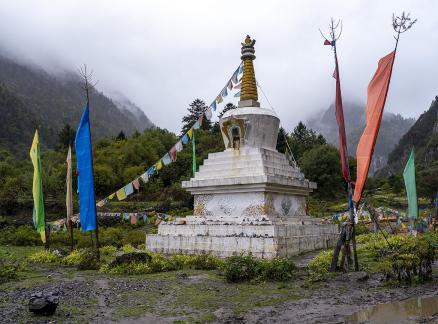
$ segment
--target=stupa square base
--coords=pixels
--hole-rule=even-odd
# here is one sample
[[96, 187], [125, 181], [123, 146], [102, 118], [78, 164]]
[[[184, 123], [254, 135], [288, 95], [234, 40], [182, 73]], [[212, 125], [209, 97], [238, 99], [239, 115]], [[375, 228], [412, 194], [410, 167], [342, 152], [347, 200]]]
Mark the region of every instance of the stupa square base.
[[170, 224], [160, 224], [159, 233], [155, 235], [146, 235], [146, 250], [167, 255], [176, 254], [185, 254], [196, 255], [209, 254], [221, 257], [228, 257], [234, 255], [251, 255], [260, 258], [287, 257], [314, 250], [333, 247], [336, 243], [338, 230], [336, 225], [311, 222], [306, 224], [294, 223], [265, 225], [235, 224], [186, 224], [182, 225]]

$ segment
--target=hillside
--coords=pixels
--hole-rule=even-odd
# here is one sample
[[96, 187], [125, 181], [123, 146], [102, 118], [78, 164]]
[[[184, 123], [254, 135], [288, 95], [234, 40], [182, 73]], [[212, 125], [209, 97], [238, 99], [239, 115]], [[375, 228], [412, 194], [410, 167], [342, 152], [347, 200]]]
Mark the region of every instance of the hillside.
[[[4, 147], [19, 155], [27, 154], [27, 148], [33, 139], [28, 134], [33, 134], [35, 127], [39, 128], [42, 145], [48, 147], [55, 147], [57, 143], [58, 133], [66, 123], [75, 128], [79, 122], [82, 113], [84, 102], [84, 95], [79, 77], [72, 74], [68, 74], [61, 77], [55, 77], [40, 69], [19, 64], [5, 58], [0, 57], [0, 105], [2, 128], [0, 134], [0, 147]], [[119, 105], [102, 93], [94, 90], [90, 97], [92, 132], [95, 139], [116, 135], [122, 130], [127, 134], [131, 134], [136, 130], [141, 131], [154, 126], [139, 108], [134, 112]], [[26, 148], [24, 153], [22, 147]]]
[[412, 146], [414, 146], [416, 151], [416, 162], [425, 167], [431, 166], [433, 163], [438, 161], [438, 95], [432, 102], [430, 108], [421, 115], [416, 122], [400, 140], [398, 144], [392, 152], [390, 153], [388, 161], [388, 172], [398, 172], [402, 170], [411, 150]]
[[[370, 171], [372, 173], [386, 165], [389, 153], [394, 149], [400, 139], [416, 121], [411, 118], [405, 118], [398, 114], [388, 113], [384, 113], [382, 120], [381, 126], [377, 140], [372, 165]], [[359, 104], [346, 102], [344, 105], [344, 115], [346, 128], [347, 142], [349, 154], [354, 156], [358, 142], [365, 126], [366, 115], [365, 114], [365, 107]], [[314, 130], [320, 133], [326, 138], [328, 142], [337, 146], [339, 145], [338, 134], [338, 128], [335, 117], [335, 107], [333, 103], [324, 112], [314, 116], [307, 121], [308, 126]]]

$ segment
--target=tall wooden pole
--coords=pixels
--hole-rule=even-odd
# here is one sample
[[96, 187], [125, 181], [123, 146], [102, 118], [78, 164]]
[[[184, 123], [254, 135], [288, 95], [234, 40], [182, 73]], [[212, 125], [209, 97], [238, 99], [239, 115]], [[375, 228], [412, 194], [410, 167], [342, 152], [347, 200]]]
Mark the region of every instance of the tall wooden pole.
[[[89, 89], [90, 85], [89, 80], [88, 80], [90, 75], [87, 74], [87, 69], [85, 64], [84, 66], [84, 70], [82, 74], [83, 77], [85, 82], [85, 87], [84, 87], [86, 95], [86, 100], [89, 111], [90, 111]], [[95, 217], [96, 227], [95, 231], [96, 239], [96, 247], [97, 257], [99, 261], [100, 259], [100, 252], [99, 247], [100, 249], [99, 236], [99, 228], [97, 215], [97, 211], [95, 209]], [[93, 178], [93, 183], [95, 183], [94, 172], [94, 170], [93, 151], [92, 150], [91, 155], [92, 172]], [[91, 130], [91, 126], [90, 129], [90, 140], [92, 143]], [[96, 201], [96, 196], [94, 200]], [[94, 195], [95, 197], [95, 193], [94, 191]]]

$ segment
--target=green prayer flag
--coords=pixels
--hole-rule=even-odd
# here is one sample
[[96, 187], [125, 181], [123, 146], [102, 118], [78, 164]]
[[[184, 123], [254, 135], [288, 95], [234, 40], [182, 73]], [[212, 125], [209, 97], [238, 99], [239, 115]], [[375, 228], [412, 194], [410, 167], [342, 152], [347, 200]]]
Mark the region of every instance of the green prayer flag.
[[414, 149], [412, 149], [408, 160], [405, 167], [403, 174], [406, 190], [407, 195], [408, 203], [409, 218], [414, 219], [418, 217], [417, 195], [416, 191], [415, 168], [415, 156]]
[[195, 143], [195, 132], [193, 129], [192, 140], [192, 164], [193, 172], [193, 176], [195, 176], [196, 170], [196, 160]]
[[45, 232], [44, 205], [42, 187], [42, 171], [40, 155], [40, 149], [39, 142], [38, 131], [36, 130], [32, 145], [30, 151], [30, 155], [32, 163], [34, 168], [33, 183], [33, 198], [34, 202], [33, 215], [33, 222], [36, 229], [40, 234], [41, 238], [44, 243], [46, 242]]

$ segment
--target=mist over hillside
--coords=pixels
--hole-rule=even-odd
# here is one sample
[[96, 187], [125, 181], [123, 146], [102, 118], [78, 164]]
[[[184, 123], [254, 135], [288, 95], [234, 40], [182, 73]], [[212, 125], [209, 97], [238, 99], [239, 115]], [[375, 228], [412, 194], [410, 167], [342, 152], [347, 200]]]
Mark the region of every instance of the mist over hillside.
[[[48, 73], [40, 68], [17, 63], [5, 57], [0, 57], [0, 121], [2, 125], [0, 133], [0, 147], [6, 148], [19, 155], [27, 154], [35, 129], [38, 128], [40, 133], [40, 140], [43, 146], [52, 148], [56, 146], [59, 132], [67, 123], [75, 129], [79, 123], [85, 102], [82, 80], [75, 74], [71, 72], [55, 76]], [[98, 139], [104, 137], [117, 135], [121, 131], [128, 134], [153, 127], [153, 123], [148, 119], [141, 109], [127, 99], [120, 96], [113, 100], [94, 88], [90, 96], [90, 115], [93, 138]]]
[[[398, 114], [394, 114], [386, 111], [383, 116], [381, 126], [377, 140], [370, 172], [372, 174], [377, 170], [385, 166], [388, 160], [388, 156], [398, 143], [400, 139], [409, 129], [414, 123], [416, 119], [410, 118], [405, 118]], [[365, 105], [349, 102], [344, 102], [344, 115], [348, 149], [349, 155], [354, 156], [361, 135], [364, 129], [366, 120], [365, 109]], [[328, 142], [337, 146], [339, 145], [338, 132], [338, 128], [335, 115], [335, 107], [332, 103], [329, 108], [320, 113], [308, 119], [307, 123], [309, 127], [320, 133], [326, 138]]]

